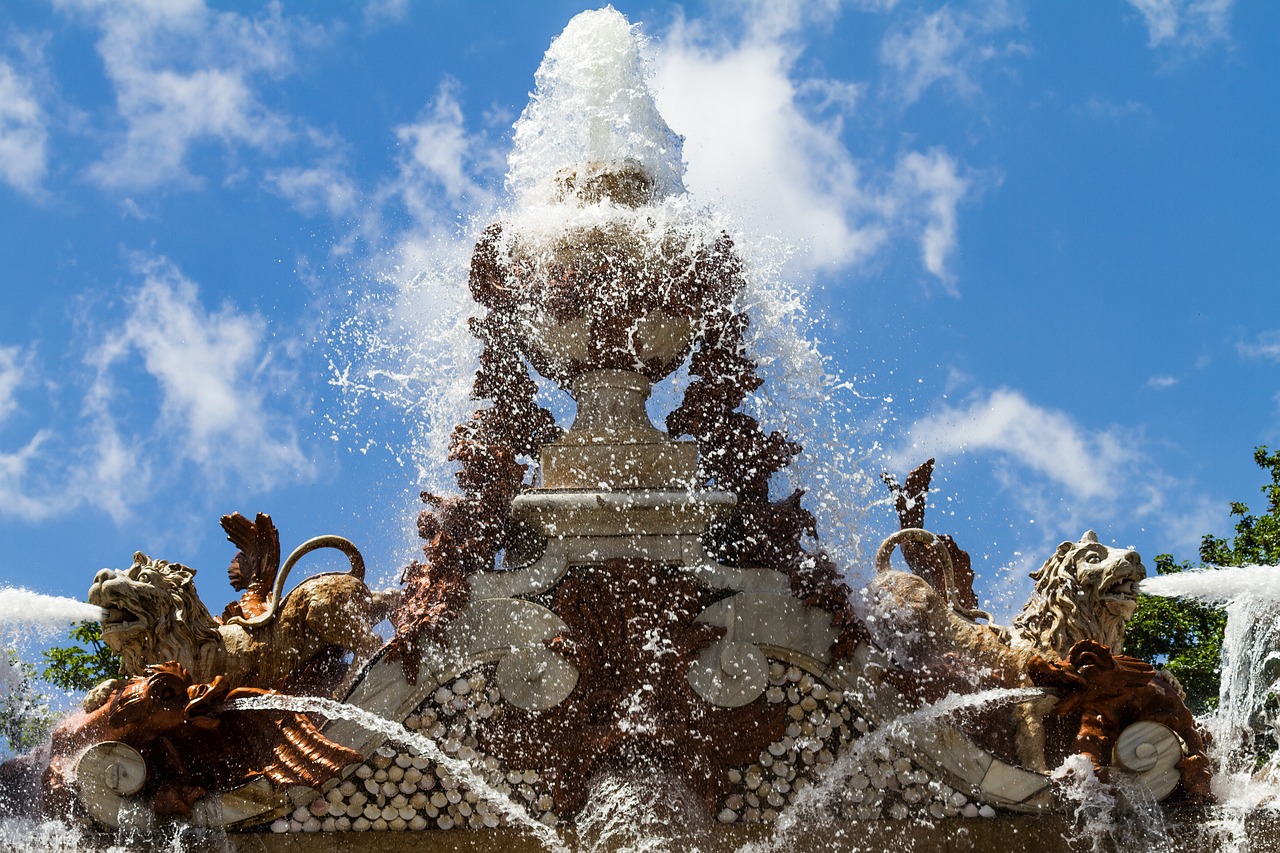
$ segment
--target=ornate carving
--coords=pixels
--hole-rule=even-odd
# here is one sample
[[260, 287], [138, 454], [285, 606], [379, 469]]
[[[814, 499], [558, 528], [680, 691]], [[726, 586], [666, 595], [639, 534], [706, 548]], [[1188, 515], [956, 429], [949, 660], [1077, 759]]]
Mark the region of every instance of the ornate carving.
[[739, 410], [747, 395], [761, 385], [754, 363], [747, 355], [744, 334], [749, 321], [746, 315], [722, 306], [705, 316], [703, 338], [691, 360], [690, 373], [697, 378], [689, 385], [681, 403], [665, 420], [671, 435], [689, 434], [697, 441], [702, 474], [717, 487], [734, 493], [739, 501], [728, 519], [712, 525], [707, 535], [708, 549], [716, 559], [730, 566], [764, 566], [782, 571], [790, 577], [792, 590], [805, 604], [829, 611], [840, 634], [832, 653], [837, 660], [848, 657], [866, 634], [850, 603], [850, 590], [832, 561], [823, 552], [809, 553], [803, 546], [804, 536], [816, 537], [816, 521], [800, 502], [804, 492], [797, 491], [782, 500], [769, 500], [769, 482], [773, 475], [789, 464], [802, 448], [777, 431], [766, 434], [756, 419]]
[[[138, 752], [145, 767], [145, 789], [140, 778], [126, 787], [116, 782], [117, 793], [142, 790], [157, 814], [190, 814], [192, 804], [209, 793], [227, 791], [257, 776], [265, 776], [279, 791], [296, 784], [317, 787], [339, 774], [344, 766], [361, 760], [360, 754], [325, 739], [305, 715], [282, 711], [235, 711], [222, 708], [228, 700], [269, 694], [273, 691], [232, 687], [221, 675], [206, 684], [197, 684], [176, 661], [147, 667], [141, 676], [129, 679], [99, 709], [70, 717], [53, 733], [51, 762], [44, 775], [45, 811], [62, 816], [76, 795], [76, 760], [87, 745], [108, 742], [124, 743]], [[89, 772], [82, 760], [79, 772]]]
[[233, 618], [250, 619], [260, 616], [267, 611], [270, 594], [279, 570], [281, 552], [278, 532], [269, 515], [260, 512], [252, 522], [238, 512], [221, 517], [220, 522], [229, 540], [239, 549], [228, 567], [228, 579], [233, 589], [243, 592], [240, 600], [227, 605], [219, 621], [224, 623]]
[[[175, 660], [203, 684], [223, 675], [231, 687], [266, 687], [292, 693], [322, 693], [332, 691], [346, 669], [339, 660], [345, 651], [354, 654], [353, 672], [383, 644], [371, 627], [382, 617], [385, 602], [376, 599], [363, 582], [363, 563], [352, 557], [352, 572], [321, 574], [306, 580], [279, 602], [279, 577], [266, 611], [250, 620], [234, 619], [234, 624], [219, 625], [200, 599], [194, 587], [195, 570], [182, 565], [153, 559], [138, 551], [130, 568], [124, 571], [104, 569], [97, 574], [88, 594], [89, 602], [103, 608], [103, 638], [122, 658], [121, 674], [126, 677], [144, 675], [148, 666]], [[86, 699], [86, 708], [96, 708], [119, 684], [114, 681], [98, 686]], [[299, 554], [329, 544], [338, 537], [321, 537], [296, 550], [290, 559], [290, 566]]]
[[[925, 515], [927, 507], [927, 498], [935, 462], [932, 457], [911, 471], [901, 486], [889, 472], [882, 473], [881, 477], [892, 494], [901, 529], [925, 529]], [[939, 538], [952, 563], [956, 594], [962, 606], [972, 609], [977, 608], [978, 600], [973, 590], [974, 576], [970, 555], [959, 547], [951, 535], [941, 534]], [[935, 589], [943, 590], [943, 565], [933, 548], [914, 542], [903, 542], [900, 550], [910, 569], [927, 580]]]
[[[1052, 713], [1066, 722], [1066, 737], [1048, 740], [1049, 762], [1056, 763], [1068, 754], [1083, 753], [1089, 757], [1100, 777], [1105, 778], [1122, 735], [1132, 725], [1143, 722], [1160, 724], [1175, 732], [1185, 746], [1186, 754], [1177, 764], [1185, 794], [1190, 799], [1201, 803], [1211, 799], [1209, 786], [1211, 770], [1202, 735], [1176, 688], [1145, 661], [1111, 652], [1105, 645], [1086, 639], [1071, 647], [1065, 660], [1052, 661], [1035, 654], [1028, 663], [1028, 676], [1034, 684], [1059, 690], [1060, 697]], [[1150, 757], [1153, 766], [1159, 750], [1156, 744], [1148, 744], [1150, 750], [1120, 750], [1122, 763], [1135, 764], [1138, 770], [1146, 769], [1141, 759]]]
[[497, 723], [482, 722], [476, 736], [482, 749], [514, 767], [536, 768], [550, 784], [557, 814], [565, 817], [581, 807], [594, 774], [608, 769], [664, 767], [702, 796], [710, 813], [727, 789], [727, 768], [749, 763], [771, 742], [783, 736], [786, 710], [761, 698], [737, 708], [720, 708], [704, 702], [687, 682], [688, 670], [703, 648], [720, 637], [725, 629], [693, 621], [703, 609], [700, 587], [675, 569], [654, 563], [616, 560], [600, 565], [574, 567], [552, 595], [550, 606], [569, 626], [568, 630], [547, 642], [550, 649], [567, 659], [579, 673], [576, 687], [564, 702], [545, 712], [511, 710]]

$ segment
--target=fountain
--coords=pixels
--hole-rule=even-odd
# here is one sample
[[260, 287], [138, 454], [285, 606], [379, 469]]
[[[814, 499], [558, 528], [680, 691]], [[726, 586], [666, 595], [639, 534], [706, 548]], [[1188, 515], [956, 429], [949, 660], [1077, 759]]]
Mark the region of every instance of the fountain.
[[[43, 766], [10, 769], [13, 788], [41, 792], [46, 813], [136, 835], [178, 825], [217, 832], [238, 849], [272, 849], [273, 836], [312, 833], [311, 850], [344, 833], [375, 832], [386, 849], [651, 848], [679, 835], [678, 846], [791, 850], [838, 842], [847, 849], [931, 849], [965, 839], [983, 848], [1016, 837], [1059, 850], [1066, 811], [1086, 783], [1144, 801], [1206, 802], [1209, 778], [1202, 735], [1173, 688], [1149, 667], [1120, 653], [1144, 569], [1136, 553], [1104, 546], [1092, 532], [1062, 544], [1037, 573], [1035, 597], [1008, 628], [976, 608], [969, 556], [952, 541], [923, 530], [929, 471], [921, 469], [894, 491], [903, 527], [878, 550], [875, 580], [855, 591], [817, 541], [816, 524], [799, 491], [779, 498], [774, 479], [802, 450], [783, 433], [766, 431], [742, 406], [761, 382], [745, 341], [750, 318], [737, 301], [748, 275], [731, 239], [683, 192], [680, 140], [654, 108], [633, 28], [612, 8], [578, 15], [547, 51], [530, 105], [516, 125], [508, 183], [515, 206], [476, 242], [469, 278], [478, 313], [469, 326], [483, 348], [472, 394], [483, 403], [451, 436], [459, 493], [428, 495], [417, 525], [425, 550], [392, 595], [368, 590], [358, 549], [338, 536], [311, 538], [280, 564], [280, 537], [267, 515], [224, 517], [242, 597], [216, 619], [194, 593], [194, 569], [136, 553], [131, 568], [98, 572], [88, 599], [102, 610], [105, 639], [123, 655], [121, 676], [89, 694], [85, 713], [62, 722]], [[286, 575], [306, 553], [327, 546], [344, 552], [352, 571], [317, 576], [284, 595]], [[652, 388], [687, 363], [690, 381], [660, 430], [645, 408]], [[567, 431], [540, 405], [535, 371], [578, 404]], [[371, 628], [387, 615], [395, 635], [384, 647]], [[891, 567], [898, 546], [910, 571]]]

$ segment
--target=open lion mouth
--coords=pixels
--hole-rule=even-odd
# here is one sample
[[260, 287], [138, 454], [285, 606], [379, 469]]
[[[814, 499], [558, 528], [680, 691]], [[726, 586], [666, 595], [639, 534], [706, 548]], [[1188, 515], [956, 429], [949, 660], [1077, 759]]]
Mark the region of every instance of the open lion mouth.
[[112, 606], [104, 607], [101, 621], [103, 634], [117, 633], [146, 627], [145, 620], [128, 610]]
[[1129, 576], [1116, 579], [1102, 589], [1102, 599], [1130, 602], [1136, 602], [1138, 591], [1137, 585], [1143, 578]]

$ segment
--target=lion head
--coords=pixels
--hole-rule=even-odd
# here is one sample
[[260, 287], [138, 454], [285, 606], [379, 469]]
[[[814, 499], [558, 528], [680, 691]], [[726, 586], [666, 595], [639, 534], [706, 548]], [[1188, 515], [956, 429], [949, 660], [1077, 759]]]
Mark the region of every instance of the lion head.
[[127, 677], [144, 675], [147, 666], [173, 660], [191, 666], [201, 646], [218, 640], [217, 624], [198, 597], [193, 584], [195, 570], [177, 563], [151, 559], [142, 552], [136, 552], [132, 567], [123, 571], [104, 569], [98, 572], [88, 592], [88, 602], [102, 608], [103, 640], [122, 657], [121, 675]]
[[1013, 622], [1013, 631], [1017, 640], [1057, 659], [1065, 659], [1071, 647], [1080, 640], [1093, 640], [1120, 654], [1122, 650], [1125, 623], [1138, 606], [1136, 584], [1146, 577], [1146, 571], [1136, 551], [1111, 548], [1099, 543], [1094, 531], [1089, 531], [1077, 542], [1063, 542], [1039, 570], [1030, 574], [1036, 583], [1033, 597]]

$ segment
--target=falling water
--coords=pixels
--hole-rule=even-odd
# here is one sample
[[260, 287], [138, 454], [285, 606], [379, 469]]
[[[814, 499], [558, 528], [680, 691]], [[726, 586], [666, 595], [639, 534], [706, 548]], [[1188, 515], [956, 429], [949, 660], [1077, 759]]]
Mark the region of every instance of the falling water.
[[[950, 694], [937, 702], [886, 722], [879, 728], [848, 745], [818, 782], [806, 788], [797, 795], [791, 806], [778, 816], [771, 838], [766, 842], [746, 844], [737, 853], [774, 853], [791, 849], [799, 834], [814, 824], [829, 823], [830, 819], [825, 815], [826, 807], [844, 786], [848, 777], [866, 765], [878, 750], [896, 740], [922, 735], [926, 726], [961, 710], [970, 710], [1001, 702], [1014, 703], [1028, 701], [1043, 696], [1045, 692], [1038, 688], [994, 689], [966, 695]], [[845, 844], [854, 840], [846, 838]]]
[[346, 720], [417, 749], [466, 785], [480, 797], [497, 807], [514, 823], [528, 828], [547, 849], [561, 853], [569, 853], [569, 849], [557, 831], [534, 817], [522, 806], [489, 784], [482, 774], [465, 761], [449, 756], [429, 737], [409, 731], [400, 724], [354, 706], [327, 699], [312, 697], [293, 697], [276, 695], [233, 700], [226, 707], [233, 710], [281, 710], [320, 714], [329, 718]]
[[1277, 756], [1273, 756], [1262, 772], [1254, 772], [1258, 729], [1276, 728], [1280, 721], [1266, 711], [1267, 698], [1280, 687], [1280, 566], [1253, 565], [1240, 567], [1208, 568], [1148, 578], [1140, 583], [1142, 593], [1167, 597], [1187, 598], [1226, 608], [1227, 622], [1222, 648], [1222, 669], [1218, 710], [1198, 721], [1210, 732], [1210, 756], [1215, 765], [1212, 788], [1219, 805], [1205, 827], [1215, 835], [1223, 850], [1243, 853], [1249, 848], [1245, 822], [1251, 813], [1280, 811], [1280, 774], [1277, 770]]
[[[41, 594], [22, 588], [0, 588], [0, 641], [6, 649], [16, 651], [23, 646], [51, 638], [65, 631], [74, 623], [99, 619], [102, 612], [100, 608], [69, 598]], [[10, 653], [0, 653], [0, 703], [5, 702], [14, 688], [21, 682], [22, 674]]]

